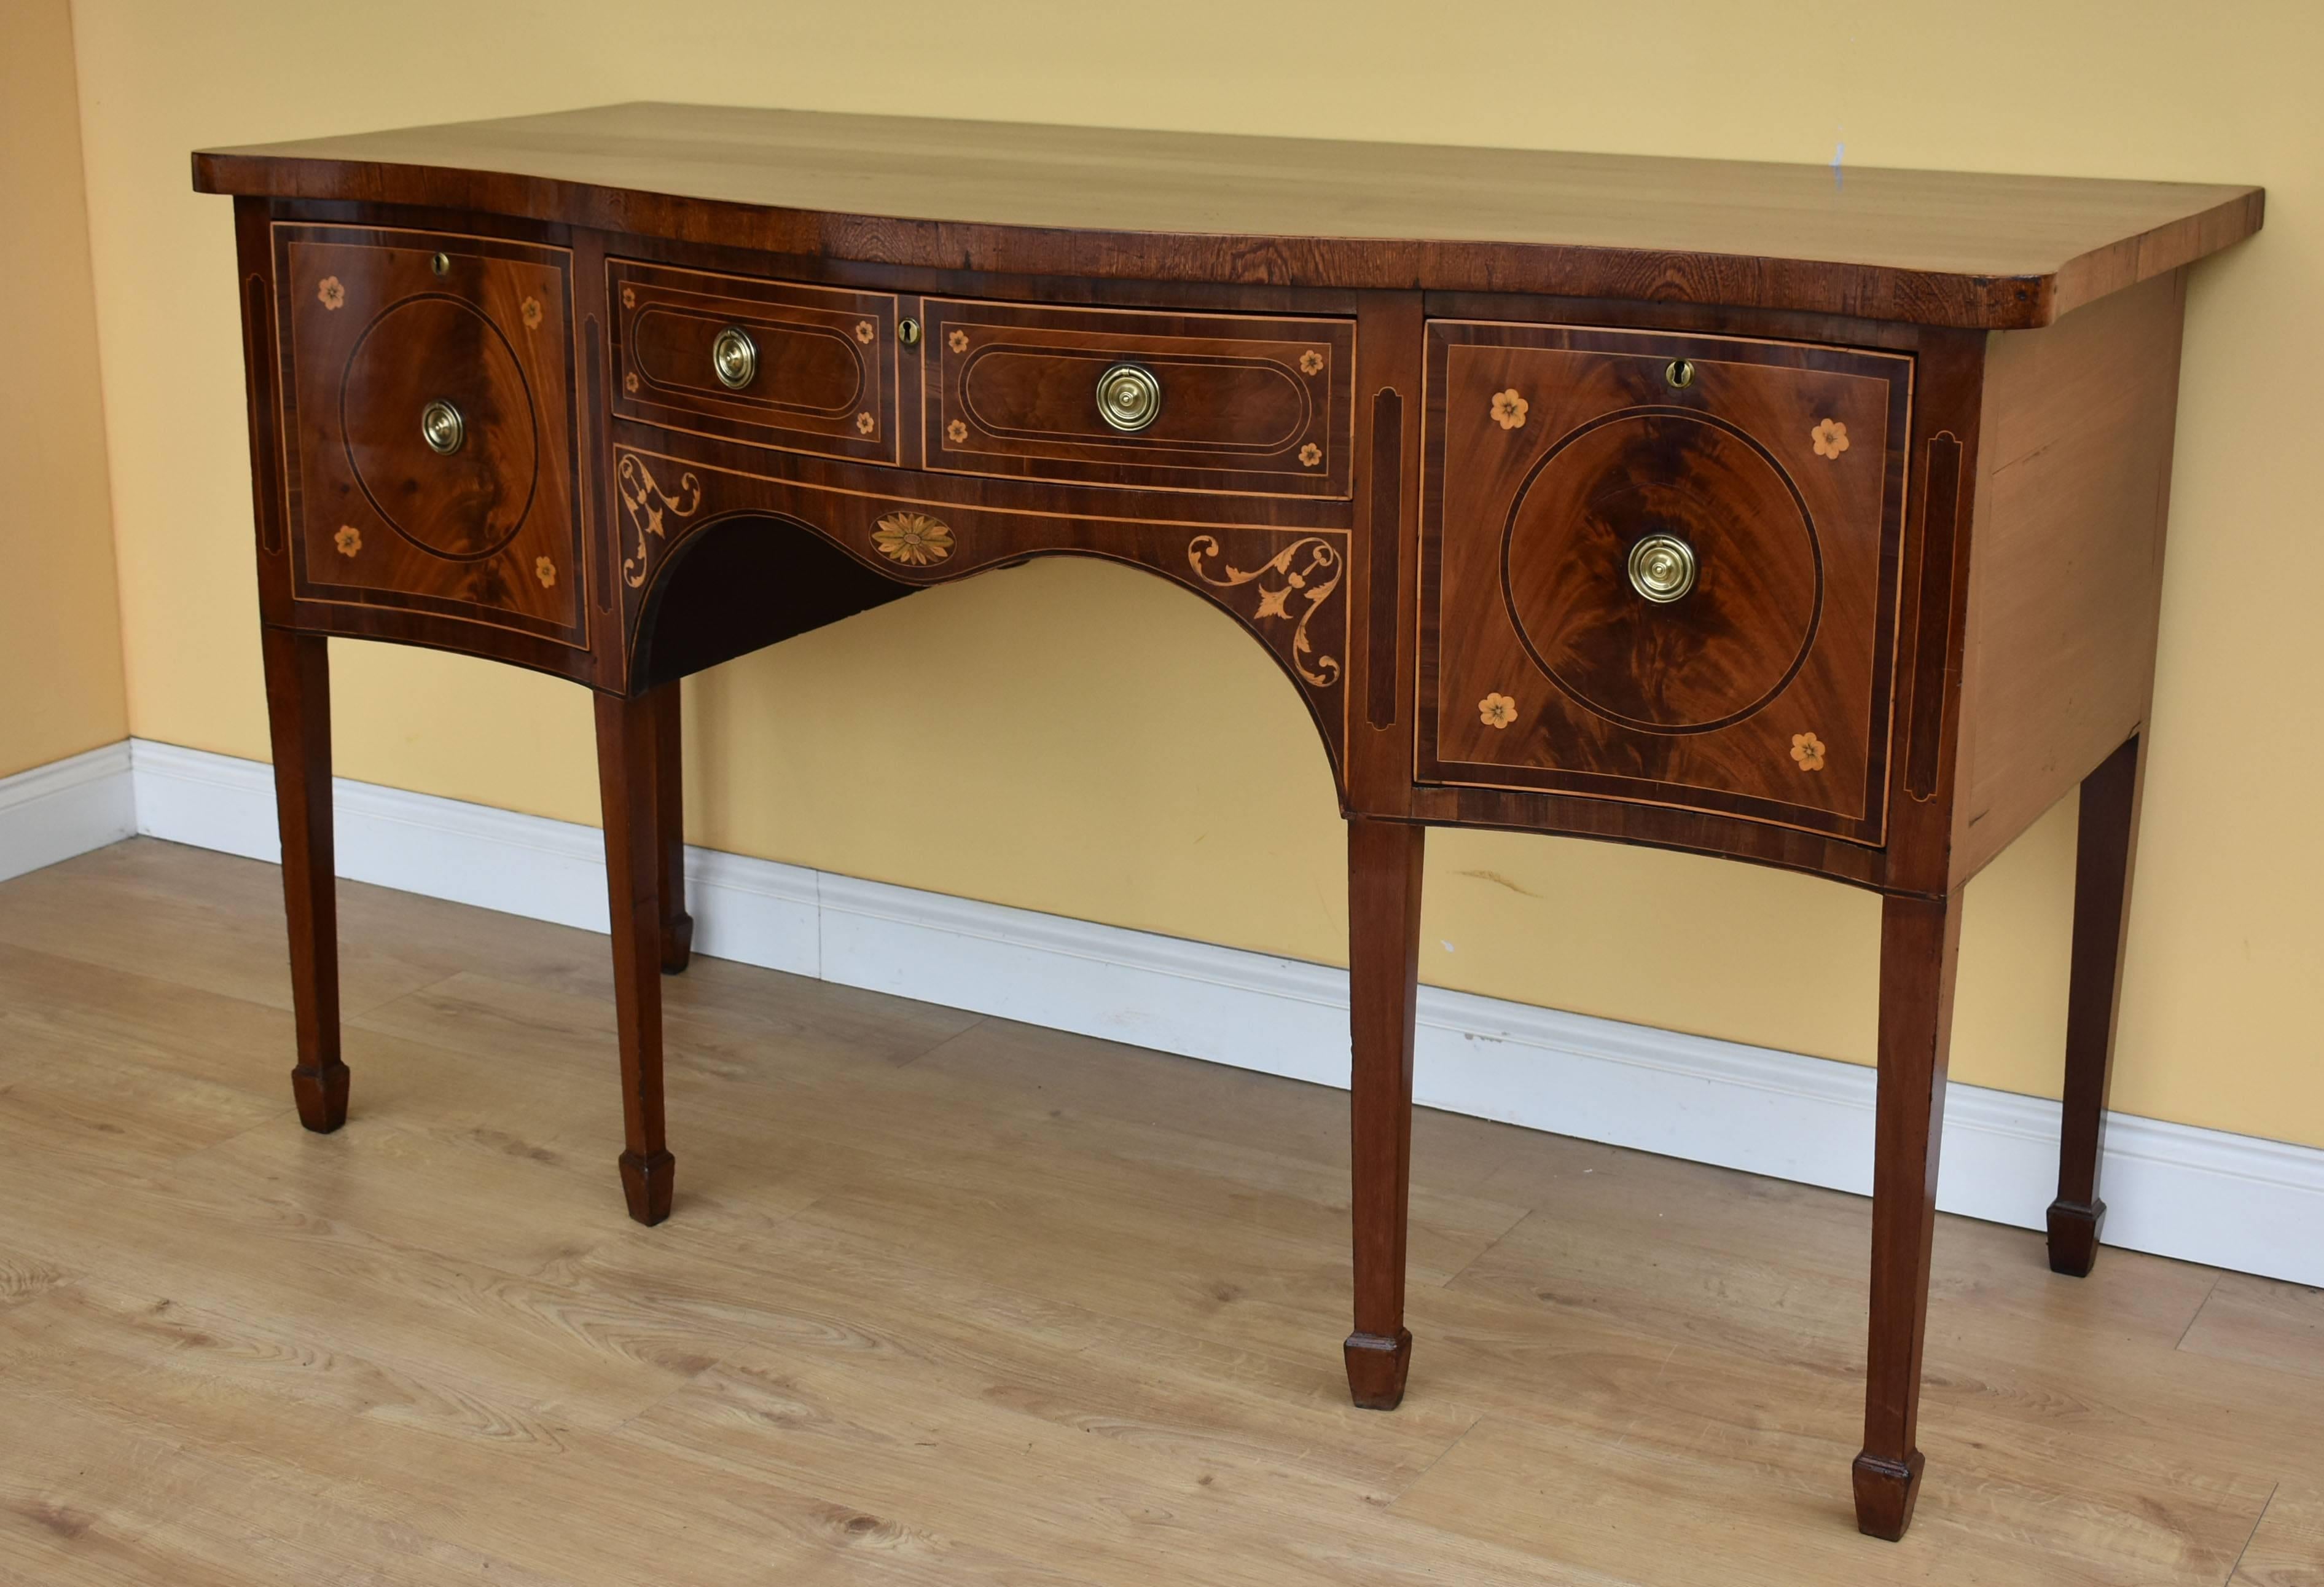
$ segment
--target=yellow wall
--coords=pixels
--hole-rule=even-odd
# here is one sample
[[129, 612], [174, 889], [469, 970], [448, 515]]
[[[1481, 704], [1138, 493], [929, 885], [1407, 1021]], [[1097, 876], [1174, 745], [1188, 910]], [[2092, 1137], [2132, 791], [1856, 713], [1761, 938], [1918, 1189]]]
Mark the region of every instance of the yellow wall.
[[126, 724], [87, 214], [85, 210], [71, 22], [68, 0], [11, 0], [0, 40], [0, 277], [7, 294], [0, 317], [0, 777], [122, 739]]
[[[2132, 1112], [2324, 1145], [2324, 1075], [2307, 992], [2324, 954], [2324, 847], [2310, 824], [2324, 663], [2309, 615], [2324, 568], [2313, 484], [2324, 368], [2324, 119], [2313, 112], [2320, 8], [1968, 1], [1944, 7], [1521, 4], [1467, 6], [1194, 0], [1133, 8], [1066, 0], [521, 5], [470, 0], [334, 5], [306, 0], [84, 0], [76, 7], [134, 732], [180, 743], [263, 756], [228, 204], [187, 191], [189, 148], [644, 97], [1824, 161], [1843, 139], [1851, 162], [2266, 183], [2268, 232], [2196, 274], [2191, 297], [2159, 699], [2116, 1103]], [[1341, 834], [1322, 757], [1291, 691], [1228, 622], [1134, 572], [1050, 562], [939, 590], [721, 669], [689, 686], [690, 835], [739, 852], [1322, 961], [1342, 956]], [[1443, 985], [1862, 1061], [1872, 1049], [1877, 902], [1840, 886], [1692, 858], [1508, 835], [1432, 836], [1425, 977]], [[354, 776], [578, 820], [595, 819], [588, 716], [580, 690], [449, 657], [336, 646], [342, 770]], [[2055, 1094], [2074, 818], [2061, 807], [1970, 889], [1954, 1072], [1965, 1081]]]

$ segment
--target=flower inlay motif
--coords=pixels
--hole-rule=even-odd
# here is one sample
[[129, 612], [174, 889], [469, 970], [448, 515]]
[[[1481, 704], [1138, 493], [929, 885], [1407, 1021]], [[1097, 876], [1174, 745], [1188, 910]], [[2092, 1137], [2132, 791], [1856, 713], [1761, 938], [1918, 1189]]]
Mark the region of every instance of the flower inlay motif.
[[1790, 755], [1803, 771], [1812, 772], [1821, 770], [1825, 765], [1826, 747], [1812, 732], [1792, 735]]
[[877, 422], [870, 411], [862, 411], [856, 416], [855, 426], [861, 434], [869, 437], [873, 431]]
[[337, 276], [327, 276], [319, 281], [318, 291], [318, 300], [327, 310], [335, 310], [342, 307], [346, 300], [345, 288]]
[[1814, 427], [1810, 435], [1816, 456], [1835, 460], [1849, 447], [1850, 443], [1846, 425], [1836, 419], [1826, 418]]
[[1321, 463], [1323, 455], [1320, 447], [1311, 442], [1302, 446], [1297, 455], [1299, 462], [1305, 467], [1315, 467]]
[[622, 289], [621, 300], [624, 309], [634, 309], [636, 302], [636, 298], [634, 291], [632, 287], [626, 285]]
[[853, 333], [859, 343], [869, 346], [874, 338], [875, 328], [870, 320], [864, 320], [857, 323]]
[[557, 571], [554, 564], [549, 557], [542, 556], [536, 558], [533, 570], [536, 577], [544, 588], [553, 587], [557, 580]]
[[1299, 360], [1299, 366], [1303, 374], [1313, 376], [1322, 372], [1325, 362], [1322, 353], [1313, 348], [1302, 352]]
[[354, 526], [343, 525], [337, 530], [334, 539], [334, 543], [339, 554], [352, 558], [358, 554], [362, 546], [361, 531]]
[[640, 380], [635, 371], [625, 372], [623, 383], [625, 392], [634, 396], [640, 389]]
[[969, 430], [964, 420], [954, 420], [947, 424], [945, 433], [947, 439], [955, 445], [964, 442], [968, 438]]
[[1330, 687], [1339, 681], [1342, 669], [1336, 657], [1315, 655], [1308, 624], [1341, 585], [1345, 565], [1340, 550], [1327, 539], [1308, 535], [1294, 540], [1260, 567], [1246, 570], [1226, 562], [1216, 575], [1205, 565], [1213, 558], [1224, 559], [1217, 537], [1203, 533], [1189, 542], [1188, 561], [1196, 577], [1213, 588], [1229, 589], [1253, 585], [1259, 597], [1253, 619], [1295, 622], [1290, 657], [1299, 676], [1313, 686]]
[[1496, 393], [1491, 400], [1490, 415], [1494, 422], [1506, 430], [1513, 430], [1525, 425], [1529, 406], [1527, 400], [1513, 388]]
[[970, 339], [965, 330], [955, 328], [950, 332], [947, 337], [947, 345], [954, 353], [964, 353], [968, 349]]
[[1482, 724], [1498, 730], [1506, 729], [1516, 718], [1517, 708], [1517, 702], [1510, 697], [1496, 692], [1489, 692], [1479, 704], [1478, 707]]
[[883, 556], [903, 566], [925, 567], [948, 558], [954, 548], [954, 537], [947, 525], [930, 515], [916, 512], [897, 512], [881, 517], [871, 534], [875, 549]]
[[535, 298], [528, 296], [521, 301], [521, 315], [527, 330], [537, 329], [541, 322], [543, 312], [540, 301]]

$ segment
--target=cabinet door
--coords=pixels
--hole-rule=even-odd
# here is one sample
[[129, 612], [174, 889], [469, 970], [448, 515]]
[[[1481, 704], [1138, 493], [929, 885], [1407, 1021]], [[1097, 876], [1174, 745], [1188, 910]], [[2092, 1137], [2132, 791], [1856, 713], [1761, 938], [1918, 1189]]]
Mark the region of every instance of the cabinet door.
[[284, 385], [294, 595], [300, 601], [391, 609], [511, 630], [586, 649], [586, 562], [575, 504], [577, 466], [570, 334], [570, 254], [560, 248], [446, 234], [285, 224], [275, 230], [279, 333], [285, 354]]
[[1430, 328], [1419, 762], [1424, 781], [1565, 792], [1700, 808], [1877, 844], [1883, 838], [1911, 359], [1899, 355], [1752, 340], [1557, 326], [1435, 321]]

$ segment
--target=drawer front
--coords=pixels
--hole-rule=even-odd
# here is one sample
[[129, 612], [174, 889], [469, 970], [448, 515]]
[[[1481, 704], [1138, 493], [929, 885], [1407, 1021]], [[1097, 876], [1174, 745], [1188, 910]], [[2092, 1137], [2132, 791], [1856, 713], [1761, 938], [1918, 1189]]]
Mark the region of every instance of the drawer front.
[[890, 465], [898, 462], [895, 409], [897, 300], [893, 295], [769, 281], [613, 260], [608, 263], [611, 319], [616, 328], [614, 411], [619, 416], [662, 427], [797, 451]]
[[1315, 497], [1346, 497], [1351, 492], [1354, 326], [1351, 321], [1252, 316], [1213, 316], [1028, 307], [931, 298], [924, 304], [926, 356], [932, 364], [924, 416], [927, 466], [937, 470], [1120, 486]]
[[300, 600], [388, 606], [492, 623], [586, 648], [586, 564], [578, 517], [568, 251], [449, 234], [282, 225], [273, 233], [287, 432], [297, 439], [287, 466], [294, 595]]
[[1771, 342], [1561, 327], [1436, 321], [1430, 326], [1419, 761], [1423, 780], [1593, 795], [1706, 809], [1877, 844], [1884, 828], [1901, 521], [1912, 364], [1904, 355]]

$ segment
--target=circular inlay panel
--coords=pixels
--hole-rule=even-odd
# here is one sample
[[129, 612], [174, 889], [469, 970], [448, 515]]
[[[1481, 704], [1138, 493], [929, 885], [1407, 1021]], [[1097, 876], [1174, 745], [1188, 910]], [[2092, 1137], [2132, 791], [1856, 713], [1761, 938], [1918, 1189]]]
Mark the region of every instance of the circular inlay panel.
[[[1571, 699], [1623, 725], [1667, 733], [1711, 731], [1747, 717], [1777, 695], [1804, 660], [1820, 616], [1822, 573], [1814, 527], [1795, 487], [1766, 451], [1736, 427], [1706, 416], [1659, 409], [1614, 413], [1568, 434], [1535, 467], [1514, 502], [1503, 539], [1503, 586], [1510, 614], [1533, 658]], [[1641, 597], [1628, 575], [1632, 550], [1652, 536], [1672, 536], [1692, 551], [1694, 585], [1666, 604]]]
[[[489, 318], [464, 301], [433, 295], [406, 300], [384, 311], [364, 332], [349, 356], [341, 390], [341, 424], [354, 476], [380, 515], [414, 544], [445, 558], [474, 560], [500, 551], [517, 532], [531, 505], [537, 478], [539, 438], [529, 390], [512, 347]], [[449, 404], [460, 416], [460, 443], [449, 452], [438, 452], [423, 434], [422, 415], [435, 403]]]

